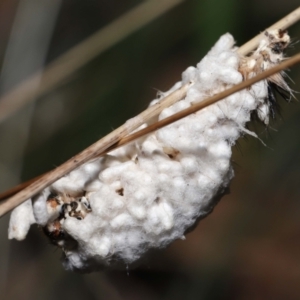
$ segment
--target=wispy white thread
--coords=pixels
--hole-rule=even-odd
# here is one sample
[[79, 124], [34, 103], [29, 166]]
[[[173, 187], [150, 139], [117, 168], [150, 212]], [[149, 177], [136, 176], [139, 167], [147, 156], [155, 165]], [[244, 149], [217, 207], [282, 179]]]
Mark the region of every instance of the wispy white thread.
[[[269, 106], [267, 81], [263, 81], [246, 90], [240, 91], [221, 101], [119, 149], [115, 150], [101, 158], [88, 162], [54, 183], [33, 199], [24, 203], [14, 210], [11, 217], [9, 231], [9, 238], [24, 239], [31, 224], [35, 222], [43, 226], [45, 232], [53, 242], [63, 250], [63, 264], [66, 269], [88, 271], [107, 266], [127, 265], [140, 259], [143, 254], [150, 249], [164, 247], [177, 238], [184, 239], [184, 234], [196, 221], [210, 213], [226, 189], [233, 176], [233, 170], [231, 166], [231, 147], [243, 133], [255, 135], [245, 128], [252, 112], [257, 111], [259, 118], [268, 125]], [[289, 42], [289, 38], [286, 33], [278, 30], [266, 33], [257, 51], [249, 58], [240, 57], [236, 51], [233, 38], [230, 34], [223, 35], [207, 55], [194, 67], [189, 67], [182, 75], [182, 81], [175, 84], [168, 92], [163, 93], [149, 105], [156, 103], [175, 89], [190, 81], [195, 82], [190, 87], [185, 98], [162, 111], [157, 120], [165, 118], [229, 87], [256, 73], [260, 72], [282, 60], [282, 52]], [[280, 86], [286, 88], [280, 76], [271, 79]], [[286, 44], [274, 57], [273, 51], [278, 49], [278, 42]]]

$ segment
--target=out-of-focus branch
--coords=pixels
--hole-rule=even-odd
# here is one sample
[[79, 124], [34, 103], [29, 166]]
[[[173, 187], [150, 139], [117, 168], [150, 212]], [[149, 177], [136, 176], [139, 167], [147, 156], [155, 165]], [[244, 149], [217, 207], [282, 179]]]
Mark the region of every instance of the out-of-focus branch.
[[[50, 91], [56, 87], [73, 73], [89, 62], [97, 56], [145, 25], [166, 12], [184, 0], [147, 0], [123, 15], [119, 18], [97, 32], [78, 45], [71, 49], [51, 63], [43, 72], [39, 71], [12, 90], [0, 98], [0, 122], [2, 122], [16, 111], [34, 99]], [[36, 80], [41, 78], [39, 89], [36, 89]]]
[[[40, 0], [38, 3], [34, 0], [20, 0], [15, 15], [14, 20], [1, 69], [0, 80], [0, 93], [4, 93], [26, 78], [33, 72], [44, 67], [49, 46], [61, 4], [61, 0]], [[12, 185], [20, 182], [20, 176], [22, 168], [22, 159], [28, 142], [34, 109], [35, 101], [34, 97], [30, 104], [26, 106], [22, 113], [10, 119], [0, 127], [1, 146], [0, 151], [0, 163], [1, 167], [0, 180], [0, 190], [8, 184]], [[36, 77], [35, 83], [32, 80], [32, 88], [37, 90], [40, 83], [40, 78]], [[15, 137], [18, 137], [17, 148]]]
[[[133, 129], [129, 131], [129, 127], [124, 131], [120, 133], [120, 128], [114, 131], [62, 165], [54, 170], [23, 183], [1, 194], [0, 195], [0, 201], [12, 196], [11, 198], [0, 204], [0, 217], [4, 214], [52, 183], [57, 179], [66, 174], [88, 160], [97, 156], [103, 155], [107, 152], [123, 145], [141, 136], [149, 133], [166, 125], [176, 121], [178, 118], [182, 118], [186, 111], [184, 111], [172, 116], [173, 119], [169, 118], [157, 123], [153, 124], [142, 130], [128, 136], [126, 136], [125, 131], [128, 135]], [[299, 54], [293, 58], [285, 62], [270, 70], [264, 72], [252, 79], [234, 87], [202, 102], [198, 108], [192, 107], [192, 111], [187, 113], [189, 114], [222, 99], [226, 97], [231, 93], [235, 93], [239, 90], [244, 88], [283, 69], [298, 63], [300, 59]], [[290, 14], [270, 27], [269, 28], [279, 28], [284, 29], [298, 21], [300, 18], [300, 7]], [[246, 54], [257, 46], [259, 40], [257, 36], [237, 50], [241, 54]], [[168, 100], [163, 99], [161, 105], [172, 105]], [[143, 113], [149, 117], [144, 118], [145, 123], [151, 115], [147, 113], [151, 106]], [[179, 93], [172, 101], [180, 100]], [[185, 89], [184, 93], [181, 87], [182, 97], [184, 97]], [[16, 195], [15, 195], [18, 191], [22, 191]], [[69, 167], [65, 166], [69, 163]], [[158, 113], [159, 109], [155, 112]]]
[[[153, 124], [127, 137], [126, 136], [142, 120], [140, 114], [132, 120], [127, 121], [124, 125], [120, 127], [89, 147], [60, 166], [39, 178], [33, 183], [12, 197], [0, 204], [0, 217], [6, 213], [45, 188], [64, 175], [73, 170], [80, 165], [94, 157], [102, 155], [109, 151], [125, 144], [135, 139], [174, 122], [216, 102], [228, 96], [252, 85], [257, 82], [269, 77], [274, 74], [279, 72], [284, 69], [288, 68], [300, 62], [300, 54], [298, 54], [271, 69], [265, 71], [256, 76], [218, 94], [200, 102], [191, 107], [160, 121]], [[181, 92], [180, 89], [172, 93]], [[147, 113], [147, 110], [141, 114]]]

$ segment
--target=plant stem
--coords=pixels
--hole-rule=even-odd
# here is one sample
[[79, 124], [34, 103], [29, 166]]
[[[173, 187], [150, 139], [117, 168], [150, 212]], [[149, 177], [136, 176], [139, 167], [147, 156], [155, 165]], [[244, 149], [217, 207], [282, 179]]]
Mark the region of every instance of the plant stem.
[[[124, 138], [129, 132], [141, 125], [140, 121], [143, 121], [142, 114], [148, 114], [148, 111], [151, 107], [136, 117], [128, 121], [122, 126], [112, 132], [63, 164], [55, 169], [47, 173], [38, 179], [33, 183], [12, 197], [0, 204], [0, 217], [8, 212], [26, 200], [30, 198], [63, 176], [82, 164], [95, 157], [105, 154], [105, 153], [134, 140], [135, 139], [174, 122], [216, 102], [228, 96], [252, 85], [257, 82], [294, 65], [300, 62], [300, 54], [298, 54], [283, 62], [271, 69], [265, 71], [256, 76], [230, 88], [222, 92], [196, 104], [167, 118], [153, 124], [129, 136]], [[183, 95], [187, 90], [181, 91], [182, 88], [172, 93], [167, 97], [178, 97]], [[184, 87], [187, 89], [190, 84], [186, 84]], [[152, 111], [158, 111], [155, 107]]]

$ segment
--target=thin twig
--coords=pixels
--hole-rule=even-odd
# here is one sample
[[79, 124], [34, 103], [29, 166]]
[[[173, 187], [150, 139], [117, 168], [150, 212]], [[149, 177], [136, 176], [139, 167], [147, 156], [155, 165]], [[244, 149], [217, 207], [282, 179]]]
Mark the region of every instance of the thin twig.
[[[149, 121], [153, 118], [159, 115], [162, 110], [172, 105], [186, 96], [187, 89], [194, 83], [191, 82], [182, 86], [166, 97], [162, 98], [158, 103], [148, 108], [142, 113], [133, 119], [126, 121], [129, 123], [131, 122], [133, 125], [133, 120], [139, 120], [136, 127], [131, 130], [134, 130], [139, 126]], [[23, 189], [42, 177], [48, 173], [45, 173], [20, 184], [19, 184], [8, 190], [0, 194], [0, 201], [12, 196]], [[128, 134], [131, 132], [127, 124]]]
[[[248, 87], [257, 82], [269, 77], [274, 74], [279, 72], [296, 64], [300, 63], [300, 53], [272, 68], [267, 70], [252, 78], [239, 84], [232, 87], [222, 92], [195, 104], [190, 107], [183, 110], [155, 123], [148, 126], [147, 127], [129, 135], [123, 138], [108, 149], [106, 151], [104, 154], [115, 149], [124, 145], [134, 140], [152, 132], [170, 124], [189, 115], [198, 111], [223, 99], [239, 91]], [[0, 215], [1, 213], [1, 207], [0, 209]]]
[[48, 173], [45, 173], [30, 179], [15, 186], [5, 191], [0, 194], [0, 201], [2, 201], [10, 197], [11, 197], [26, 187], [33, 183], [40, 178], [46, 175]]
[[[59, 57], [47, 66], [44, 72], [40, 70], [9, 92], [0, 98], [0, 123], [16, 111], [31, 101], [52, 90], [56, 87], [73, 73], [85, 65], [101, 53], [108, 49], [134, 32], [172, 8], [184, 0], [148, 0], [137, 6], [91, 36]], [[36, 90], [36, 80], [41, 78], [40, 86]]]
[[[159, 114], [164, 108], [168, 107], [186, 96], [186, 92], [193, 83], [187, 83], [167, 96], [161, 101], [150, 107], [135, 117], [129, 120], [123, 125], [93, 144], [77, 155], [70, 159], [62, 165], [47, 173], [16, 195], [1, 203], [0, 210], [0, 216], [7, 212], [58, 179], [94, 157], [101, 155], [105, 150], [125, 136], [129, 135], [133, 131], [140, 126], [145, 123], [145, 120], [149, 120]], [[25, 196], [26, 199], [20, 200]]]
[[[280, 29], [285, 30], [300, 20], [300, 7], [298, 7], [298, 8], [265, 30]], [[237, 50], [238, 53], [242, 55], [247, 55], [257, 47], [260, 40], [261, 40], [263, 33], [261, 33], [256, 36], [242, 46]]]
[[[279, 21], [268, 28], [269, 29], [273, 29], [278, 28], [285, 29], [295, 23], [299, 20], [299, 8], [288, 15]], [[0, 201], [12, 196], [32, 183], [46, 174], [43, 174], [20, 184], [0, 194]], [[65, 59], [68, 60], [68, 53], [76, 53], [77, 51], [81, 54], [85, 53], [85, 49], [90, 49], [89, 42], [95, 40], [93, 43], [97, 40], [101, 41], [102, 35], [105, 37], [103, 30], [101, 30], [93, 36], [88, 39], [77, 47], [81, 47], [82, 51], [76, 50], [76, 47], [71, 50], [64, 55]], [[238, 48], [237, 52], [242, 55], [245, 55], [251, 52], [258, 45], [261, 35], [258, 35], [252, 39], [248, 42], [239, 48]], [[109, 34], [110, 30], [108, 28], [109, 26], [114, 27], [114, 23], [113, 23], [107, 27], [106, 30]], [[119, 26], [121, 26], [122, 21], [119, 19]], [[148, 121], [149, 120], [144, 120], [144, 123]], [[1, 119], [1, 111], [0, 113], [0, 121]], [[45, 71], [46, 74], [49, 71]], [[88, 57], [87, 52], [86, 55]]]
[[[126, 123], [122, 126], [91, 146], [62, 165], [38, 179], [32, 184], [4, 202], [0, 204], [0, 217], [6, 213], [45, 188], [61, 177], [93, 157], [102, 155], [109, 151], [134, 140], [135, 139], [174, 122], [216, 102], [228, 96], [252, 85], [257, 82], [269, 77], [272, 75], [292, 66], [300, 62], [300, 54], [299, 54], [283, 62], [271, 69], [265, 71], [256, 76], [220, 93], [194, 105], [191, 107], [162, 120], [124, 138], [124, 133], [129, 132], [137, 124], [141, 117], [141, 115]], [[177, 91], [170, 95], [170, 96], [177, 92]]]
[[[175, 121], [178, 116], [183, 113], [191, 113], [193, 112], [183, 111], [171, 117], [149, 126], [148, 127], [129, 136], [126, 136], [125, 132], [116, 132], [118, 129], [96, 143], [65, 163], [65, 164], [54, 170], [23, 183], [1, 194], [0, 195], [0, 200], [5, 199], [15, 194], [19, 191], [24, 190], [24, 193], [28, 195], [22, 198], [22, 192], [0, 204], [0, 216], [1, 216], [27, 199], [36, 193], [52, 183], [57, 179], [74, 169], [91, 158], [102, 155], [135, 139], [150, 132]], [[268, 28], [279, 28], [284, 29], [293, 24], [299, 20], [299, 8], [281, 20]], [[246, 54], [258, 45], [258, 36], [239, 48], [238, 52]], [[203, 105], [209, 105], [221, 99], [220, 97], [227, 97], [221, 94], [197, 104], [201, 106], [194, 106], [188, 109], [201, 109]], [[57, 172], [61, 168], [64, 170], [60, 176], [57, 175], [52, 181], [46, 179], [52, 177], [53, 172]], [[161, 108], [172, 105], [167, 98], [165, 105], [163, 104], [165, 100], [164, 98], [160, 103]], [[96, 145], [100, 145], [99, 147], [98, 152], [91, 153], [89, 149]], [[70, 163], [71, 169], [69, 170], [65, 168], [67, 163]], [[88, 154], [85, 159], [81, 160], [84, 153]], [[154, 116], [158, 114], [160, 110], [158, 110], [152, 115]], [[175, 97], [174, 102], [180, 100], [179, 98]], [[143, 123], [147, 122], [149, 119], [144, 119]], [[243, 83], [252, 85], [248, 81]], [[151, 107], [144, 112], [145, 116], [147, 112]], [[77, 159], [79, 155], [81, 162]], [[237, 86], [231, 89], [240, 88]], [[225, 93], [230, 92], [230, 90], [223, 92]], [[135, 122], [129, 121], [130, 124]], [[130, 133], [130, 129], [126, 132]], [[184, 92], [181, 97], [184, 97]], [[147, 115], [150, 118], [151, 114]], [[40, 182], [45, 182], [44, 185]], [[18, 204], [13, 204], [14, 201]], [[137, 120], [137, 117], [133, 120]], [[100, 150], [101, 147], [102, 153]]]

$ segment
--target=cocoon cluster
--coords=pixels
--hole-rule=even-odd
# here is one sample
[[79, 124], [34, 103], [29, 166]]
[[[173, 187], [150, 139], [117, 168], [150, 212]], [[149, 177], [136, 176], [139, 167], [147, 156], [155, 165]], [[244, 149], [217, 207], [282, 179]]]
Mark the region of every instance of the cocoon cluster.
[[[245, 127], [254, 111], [267, 126], [271, 105], [269, 81], [261, 81], [250, 88], [236, 93], [225, 99], [117, 150], [111, 152], [103, 157], [92, 160], [57, 181], [40, 193], [15, 209], [11, 216], [9, 228], [9, 238], [24, 239], [32, 223], [39, 224], [52, 243], [61, 248], [63, 255], [63, 265], [67, 270], [90, 271], [106, 267], [116, 267], [129, 264], [139, 260], [144, 253], [151, 249], [164, 247], [176, 239], [184, 239], [186, 231], [198, 220], [209, 214], [226, 190], [233, 175], [231, 164], [231, 148], [240, 136], [249, 132]], [[257, 50], [250, 57], [241, 57], [236, 50], [233, 37], [229, 34], [223, 35], [205, 57], [194, 67], [189, 67], [182, 75], [182, 81], [177, 83], [167, 92], [163, 93], [151, 103], [155, 103], [175, 89], [190, 81], [195, 82], [189, 89], [185, 98], [162, 111], [158, 119], [163, 119], [208, 97], [224, 90], [280, 62], [283, 57], [282, 53], [289, 42], [289, 37], [285, 31], [278, 30], [266, 32]], [[277, 86], [290, 91], [281, 76], [278, 74], [270, 80]]]

